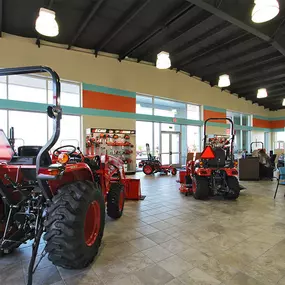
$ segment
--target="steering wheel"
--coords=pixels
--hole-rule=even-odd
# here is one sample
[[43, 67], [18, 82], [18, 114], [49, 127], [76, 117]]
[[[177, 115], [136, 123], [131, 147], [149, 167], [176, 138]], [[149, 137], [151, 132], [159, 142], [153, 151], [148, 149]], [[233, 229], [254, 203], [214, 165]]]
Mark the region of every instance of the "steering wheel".
[[56, 158], [57, 157], [63, 152], [62, 149], [66, 148], [70, 148], [73, 150], [69, 151], [66, 151], [64, 152], [68, 155], [72, 155], [77, 150], [75, 146], [71, 145], [64, 145], [66, 146], [61, 146], [54, 150], [53, 154]]

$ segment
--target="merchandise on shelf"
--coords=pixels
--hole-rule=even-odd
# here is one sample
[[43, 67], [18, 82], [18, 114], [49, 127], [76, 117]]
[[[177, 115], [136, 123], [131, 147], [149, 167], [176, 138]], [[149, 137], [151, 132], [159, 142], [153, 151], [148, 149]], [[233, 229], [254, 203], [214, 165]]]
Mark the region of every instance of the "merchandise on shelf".
[[90, 156], [102, 155], [106, 154], [114, 156], [121, 159], [125, 164], [125, 173], [134, 173], [136, 168], [136, 159], [135, 152], [133, 151], [135, 144], [135, 131], [133, 130], [106, 129], [99, 128], [91, 128], [86, 130], [86, 154]]

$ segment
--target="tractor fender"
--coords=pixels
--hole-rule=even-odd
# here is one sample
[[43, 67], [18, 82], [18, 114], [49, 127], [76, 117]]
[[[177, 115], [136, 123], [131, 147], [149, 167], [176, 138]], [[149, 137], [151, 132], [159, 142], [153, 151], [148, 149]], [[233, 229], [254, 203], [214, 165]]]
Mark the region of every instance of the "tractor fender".
[[226, 168], [224, 169], [228, 177], [229, 176], [237, 176], [238, 174], [238, 172], [236, 168]]
[[55, 194], [58, 189], [64, 185], [72, 183], [78, 181], [89, 181], [94, 182], [94, 176], [90, 168], [87, 164], [83, 163], [77, 163], [75, 164], [67, 164], [64, 173], [61, 178], [61, 179], [49, 181], [49, 185], [53, 194]]

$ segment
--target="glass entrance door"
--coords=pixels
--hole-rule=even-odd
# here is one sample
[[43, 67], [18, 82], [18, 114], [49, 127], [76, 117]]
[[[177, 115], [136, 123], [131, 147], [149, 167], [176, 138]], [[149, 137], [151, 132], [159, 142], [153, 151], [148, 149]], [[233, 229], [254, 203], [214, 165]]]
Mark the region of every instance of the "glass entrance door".
[[180, 161], [180, 133], [172, 132], [161, 132], [161, 163], [164, 165], [171, 164], [175, 166], [179, 166], [181, 164]]

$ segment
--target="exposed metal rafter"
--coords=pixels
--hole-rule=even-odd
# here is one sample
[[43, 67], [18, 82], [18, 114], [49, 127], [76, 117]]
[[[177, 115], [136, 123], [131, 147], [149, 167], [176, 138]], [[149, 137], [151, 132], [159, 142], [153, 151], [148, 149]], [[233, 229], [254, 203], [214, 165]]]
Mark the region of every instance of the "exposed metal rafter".
[[3, 25], [3, 0], [0, 0], [0, 37], [2, 37]]
[[211, 29], [199, 36], [187, 42], [172, 52], [172, 56], [174, 57], [178, 57], [182, 54], [184, 53], [195, 45], [203, 41], [208, 38], [208, 37], [213, 36], [221, 32], [230, 26], [230, 23], [224, 22]]
[[278, 63], [280, 59], [281, 61], [285, 57], [278, 52], [273, 53], [275, 54], [269, 54], [259, 58], [255, 58], [249, 61], [247, 61], [242, 64], [237, 64], [237, 65], [229, 63], [229, 65], [219, 67], [215, 72], [209, 73], [206, 72], [206, 75], [209, 81], [213, 81], [214, 80], [219, 76], [221, 72], [224, 73], [236, 76], [240, 73], [245, 74], [255, 69], [260, 70], [258, 69], [263, 67], [268, 66], [268, 64]]
[[126, 57], [130, 55], [136, 50], [148, 42], [152, 39], [160, 34], [164, 31], [171, 25], [181, 18], [183, 16], [188, 13], [188, 11], [195, 7], [193, 4], [188, 4], [190, 5], [186, 5], [186, 7], [181, 10], [181, 8], [175, 15], [170, 17], [165, 23], [157, 28], [151, 33], [147, 35], [141, 39], [135, 44], [129, 48], [126, 52], [122, 53], [119, 57], [119, 60], [123, 60]]
[[87, 16], [80, 26], [79, 27], [75, 35], [68, 45], [68, 49], [70, 49], [75, 43], [79, 37], [85, 29], [98, 10], [99, 10], [105, 0], [98, 0], [98, 1], [94, 3], [92, 9], [88, 9], [88, 11], [90, 10], [89, 14]]
[[95, 49], [95, 54], [98, 54], [98, 51], [102, 50], [107, 44], [123, 30], [125, 26], [131, 22], [149, 3], [151, 0], [142, 0], [138, 3], [136, 3], [131, 7], [130, 11], [127, 11], [127, 15], [124, 15], [116, 24], [111, 30], [110, 34], [103, 38], [102, 40]]
[[214, 54], [214, 53], [229, 49], [229, 48], [238, 44], [244, 41], [248, 41], [253, 39], [252, 35], [251, 35], [246, 32], [243, 32], [245, 33], [235, 35], [234, 37], [230, 37], [217, 44], [214, 44], [208, 48], [205, 49], [201, 51], [196, 54], [192, 55], [190, 59], [185, 61], [181, 61], [175, 64], [181, 69], [183, 67], [188, 65], [193, 62], [197, 61], [201, 58], [206, 56], [208, 57]]
[[265, 79], [260, 79], [254, 82], [250, 83], [249, 82], [246, 86], [244, 85], [238, 88], [232, 88], [232, 85], [230, 89], [232, 92], [233, 93], [240, 94], [241, 97], [243, 97], [243, 93], [251, 91], [254, 92], [256, 92], [258, 88], [268, 88], [280, 85], [281, 84], [285, 84], [285, 74], [283, 74], [283, 78], [280, 74], [276, 76], [281, 76], [280, 78], [276, 80], [276, 79], [274, 80], [271, 78], [264, 80]]
[[219, 8], [216, 7], [204, 0], [186, 0], [189, 2], [225, 20], [252, 34], [258, 37], [267, 42], [277, 49], [278, 51], [284, 55], [285, 55], [285, 47], [283, 43], [282, 44], [278, 42], [274, 39], [272, 38], [268, 35], [257, 29], [252, 25], [246, 24], [242, 19], [238, 19], [232, 16], [231, 11], [224, 11]]
[[[267, 43], [264, 43], [257, 46], [253, 46], [252, 48], [246, 50], [246, 52], [244, 51], [239, 52], [236, 54], [231, 55], [226, 57], [227, 58], [222, 59], [216, 58], [218, 59], [210, 64], [203, 65], [204, 70], [204, 76], [207, 78], [211, 78], [212, 74], [216, 74], [217, 66], [224, 66], [221, 71], [223, 74], [226, 68], [226, 67], [231, 66], [231, 67], [240, 65], [240, 62], [242, 62], [242, 58], [247, 56], [251, 54], [255, 54], [264, 50], [270, 49]], [[206, 71], [209, 70], [209, 72]]]
[[140, 55], [138, 61], [141, 61], [141, 59], [146, 58], [151, 55], [154, 54], [156, 54], [161, 51], [165, 49], [169, 46], [175, 43], [192, 30], [197, 26], [211, 17], [213, 16], [210, 13], [206, 12], [202, 11], [204, 12], [199, 13], [197, 17], [189, 23], [183, 28], [181, 29], [180, 33], [170, 40], [165, 43], [159, 47], [157, 47], [154, 49], [146, 53]]
[[284, 73], [285, 71], [285, 59], [281, 60], [279, 60], [279, 63], [275, 65], [265, 66], [260, 66], [259, 68], [255, 68], [243, 73], [239, 73], [234, 76], [234, 78], [236, 78], [233, 83], [236, 84], [242, 83], [243, 82], [248, 81], [251, 79], [260, 78], [258, 77], [263, 77], [265, 78], [270, 77], [271, 72], [279, 71], [280, 73]]

